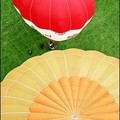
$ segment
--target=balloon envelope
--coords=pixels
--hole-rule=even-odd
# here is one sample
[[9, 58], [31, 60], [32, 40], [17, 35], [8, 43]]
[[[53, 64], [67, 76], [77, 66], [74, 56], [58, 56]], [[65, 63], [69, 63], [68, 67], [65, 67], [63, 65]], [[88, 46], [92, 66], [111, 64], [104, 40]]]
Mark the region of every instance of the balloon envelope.
[[43, 56], [38, 56], [31, 58], [25, 62], [20, 66], [16, 68], [7, 75], [1, 84], [2, 106], [1, 113], [2, 111], [2, 120], [118, 120], [119, 110], [119, 60], [115, 58], [107, 56], [99, 52], [95, 51], [85, 51], [78, 49], [69, 49], [62, 51], [58, 50], [52, 51], [42, 55]]
[[38, 31], [43, 35], [50, 39], [54, 40], [59, 41], [65, 40], [75, 36], [84, 28], [91, 19], [94, 13], [95, 5], [94, 0], [12, 0], [15, 7], [27, 24], [29, 25]]

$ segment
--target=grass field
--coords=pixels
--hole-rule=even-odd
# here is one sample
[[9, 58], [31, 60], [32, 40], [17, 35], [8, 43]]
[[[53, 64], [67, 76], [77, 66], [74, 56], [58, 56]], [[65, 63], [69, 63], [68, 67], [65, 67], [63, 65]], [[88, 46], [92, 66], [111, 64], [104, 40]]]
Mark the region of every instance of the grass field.
[[[1, 64], [1, 80], [4, 80], [3, 79], [7, 73], [24, 62], [26, 60], [31, 57], [35, 56], [40, 55], [50, 50], [47, 48], [47, 38], [46, 38], [42, 36], [36, 31], [29, 27], [21, 18], [14, 8], [10, 0], [3, 0], [1, 1], [2, 5], [2, 29], [1, 52], [2, 50], [1, 59], [2, 59]], [[108, 55], [119, 58], [118, 57], [119, 51], [119, 27], [118, 29], [119, 19], [118, 21], [119, 11], [118, 5], [119, 0], [96, 0], [96, 9], [95, 14], [92, 20], [83, 30], [78, 36], [70, 40], [62, 42], [59, 42], [58, 45], [57, 49], [78, 48], [86, 50], [95, 50], [100, 51]], [[42, 44], [45, 43], [46, 47], [43, 49], [40, 48], [41, 43]], [[28, 52], [29, 50], [33, 50], [33, 54], [29, 56]]]

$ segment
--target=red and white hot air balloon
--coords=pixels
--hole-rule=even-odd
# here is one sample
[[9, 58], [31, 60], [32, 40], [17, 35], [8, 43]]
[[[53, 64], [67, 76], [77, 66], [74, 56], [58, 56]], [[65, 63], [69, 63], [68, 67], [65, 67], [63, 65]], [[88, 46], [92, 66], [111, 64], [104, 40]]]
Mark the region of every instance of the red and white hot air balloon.
[[27, 24], [35, 29], [43, 35], [49, 39], [56, 41], [61, 41], [66, 40], [75, 36], [80, 33], [80, 32], [89, 22], [93, 16], [94, 14], [95, 5], [95, 1], [93, 0], [12, 0], [15, 7], [20, 14], [21, 16]]

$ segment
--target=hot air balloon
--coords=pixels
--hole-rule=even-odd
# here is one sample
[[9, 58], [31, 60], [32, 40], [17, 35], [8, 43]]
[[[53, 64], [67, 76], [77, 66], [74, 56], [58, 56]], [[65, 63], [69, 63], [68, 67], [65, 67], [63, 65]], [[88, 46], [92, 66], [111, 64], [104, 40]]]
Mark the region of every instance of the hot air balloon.
[[[53, 41], [61, 41], [69, 39], [78, 35], [83, 28], [89, 23], [93, 16], [95, 7], [95, 3], [94, 0], [12, 0], [14, 5], [16, 9], [20, 14], [21, 16], [28, 25], [35, 29], [50, 40]], [[51, 46], [53, 45], [51, 42]]]
[[34, 57], [29, 59], [20, 66], [11, 71], [5, 78], [1, 84], [2, 106], [1, 112], [2, 120], [118, 120], [119, 102], [119, 60], [116, 58], [104, 55], [105, 54], [95, 51], [85, 51], [78, 49], [69, 49], [64, 51], [60, 50], [56, 50], [46, 53], [41, 56]]

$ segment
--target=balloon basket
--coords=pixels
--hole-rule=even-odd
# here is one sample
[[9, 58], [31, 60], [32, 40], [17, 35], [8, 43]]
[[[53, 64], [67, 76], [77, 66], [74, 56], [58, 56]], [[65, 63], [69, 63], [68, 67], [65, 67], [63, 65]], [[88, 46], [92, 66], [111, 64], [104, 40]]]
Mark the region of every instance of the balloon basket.
[[51, 50], [55, 50], [57, 47], [56, 42], [51, 40], [49, 40], [48, 45]]

